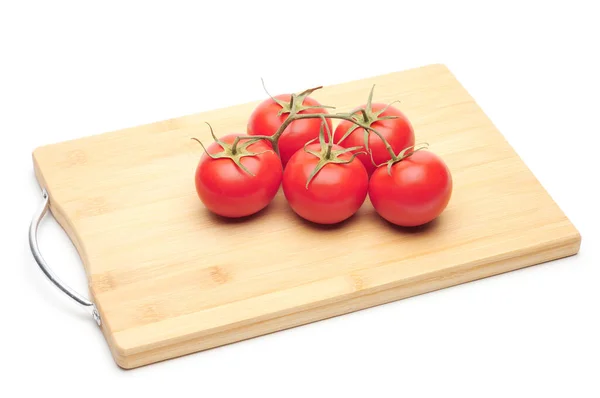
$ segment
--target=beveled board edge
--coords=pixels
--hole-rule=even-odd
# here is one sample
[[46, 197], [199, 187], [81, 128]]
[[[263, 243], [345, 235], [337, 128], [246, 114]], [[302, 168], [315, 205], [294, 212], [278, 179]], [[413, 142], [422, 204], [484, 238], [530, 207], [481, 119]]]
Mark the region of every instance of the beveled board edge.
[[538, 245], [525, 255], [518, 255], [502, 260], [486, 259], [484, 263], [475, 265], [467, 264], [453, 270], [450, 277], [436, 273], [427, 274], [399, 286], [372, 292], [366, 289], [365, 294], [355, 297], [340, 297], [339, 300], [306, 310], [250, 324], [207, 336], [200, 337], [142, 352], [127, 355], [114, 344], [109, 344], [117, 365], [125, 369], [131, 369], [162, 361], [237, 342], [349, 313], [457, 285], [574, 255], [579, 251], [581, 238], [577, 232], [570, 237], [548, 244]]

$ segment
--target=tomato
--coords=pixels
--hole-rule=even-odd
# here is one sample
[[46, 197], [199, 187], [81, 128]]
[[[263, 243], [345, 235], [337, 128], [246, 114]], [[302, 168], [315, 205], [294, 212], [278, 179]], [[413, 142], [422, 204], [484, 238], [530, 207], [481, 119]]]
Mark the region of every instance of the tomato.
[[338, 145], [331, 145], [331, 152], [333, 159], [327, 159], [326, 150], [321, 144], [308, 144], [305, 149], [298, 150], [290, 159], [284, 171], [282, 185], [284, 194], [294, 212], [308, 221], [321, 224], [335, 224], [347, 219], [357, 212], [366, 199], [368, 188], [368, 175], [363, 165], [354, 155]]
[[[263, 101], [253, 111], [248, 121], [247, 130], [248, 135], [258, 135], [273, 136], [288, 117], [289, 113], [298, 114], [327, 114], [326, 108], [322, 108], [320, 103], [306, 94], [313, 91], [309, 90], [294, 97], [294, 103], [290, 105], [291, 94], [278, 95]], [[293, 120], [279, 138], [278, 143], [279, 154], [284, 167], [295, 152], [302, 148], [305, 143], [318, 137], [321, 122], [319, 118]], [[327, 122], [330, 129], [332, 128], [332, 122], [328, 118]]]
[[421, 225], [429, 222], [439, 216], [446, 207], [450, 199], [453, 185], [450, 171], [441, 158], [429, 151], [416, 151], [409, 156], [393, 164], [388, 174], [388, 166], [380, 166], [371, 176], [369, 187], [369, 198], [377, 213], [386, 220], [396, 225], [408, 227]]
[[230, 134], [214, 142], [206, 149], [197, 166], [195, 176], [195, 183], [197, 194], [207, 209], [221, 216], [233, 218], [248, 216], [258, 212], [267, 206], [272, 200], [280, 187], [283, 171], [280, 160], [268, 142], [261, 140], [256, 142], [250, 141], [241, 141], [237, 144], [235, 154], [232, 151], [234, 139], [241, 134]]
[[[355, 117], [360, 121], [365, 123], [382, 135], [392, 147], [394, 153], [398, 153], [404, 149], [415, 144], [415, 139], [413, 127], [407, 117], [397, 108], [381, 103], [368, 103], [354, 110], [365, 109], [367, 117], [366, 122], [363, 113], [354, 113]], [[365, 130], [350, 121], [342, 120], [334, 131], [334, 142], [347, 148], [357, 146], [361, 146], [364, 151], [364, 140]], [[372, 152], [374, 162], [379, 165], [391, 159], [390, 155], [384, 143], [379, 136], [373, 133], [369, 133], [368, 138], [369, 148]], [[375, 171], [376, 167], [371, 160], [370, 156], [366, 154], [362, 154], [358, 156], [361, 161], [370, 175]], [[349, 133], [344, 139], [342, 138]]]

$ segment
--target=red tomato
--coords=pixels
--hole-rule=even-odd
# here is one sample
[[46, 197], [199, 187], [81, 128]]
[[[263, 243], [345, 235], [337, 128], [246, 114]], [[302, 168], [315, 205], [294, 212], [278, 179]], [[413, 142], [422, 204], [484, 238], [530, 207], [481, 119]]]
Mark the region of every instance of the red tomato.
[[[394, 107], [381, 103], [373, 103], [371, 106], [372, 112], [367, 112], [367, 114], [371, 114], [369, 118], [370, 127], [374, 129], [382, 135], [389, 143], [393, 149], [394, 153], [397, 154], [404, 149], [415, 144], [415, 139], [413, 127], [407, 118], [401, 111]], [[334, 131], [334, 142], [346, 148], [358, 146], [363, 147], [359, 150], [364, 152], [364, 136], [365, 132], [362, 127], [353, 127], [356, 125], [350, 121], [342, 120]], [[369, 133], [369, 148], [372, 152], [374, 162], [378, 165], [392, 159], [380, 137], [373, 133]], [[360, 153], [359, 158], [370, 175], [374, 172], [376, 168], [373, 164], [369, 155]], [[351, 128], [355, 128], [344, 140], [340, 142], [342, 138]], [[361, 113], [354, 114], [360, 121], [364, 120]], [[387, 116], [396, 116], [397, 118], [380, 120]], [[368, 109], [368, 104], [355, 109]]]
[[379, 167], [371, 177], [369, 187], [369, 197], [371, 202], [378, 214], [388, 221], [396, 225], [409, 227], [421, 225], [429, 222], [439, 216], [446, 207], [450, 199], [453, 185], [450, 171], [444, 162], [436, 155], [427, 151], [417, 151], [408, 157], [392, 165], [390, 176], [386, 165]]
[[[287, 94], [282, 94], [266, 100], [259, 104], [252, 113], [248, 121], [247, 130], [248, 135], [260, 135], [273, 136], [281, 125], [287, 118], [290, 111], [279, 114], [283, 108], [278, 102], [289, 105], [291, 95]], [[313, 118], [311, 119], [302, 119], [291, 122], [280, 137], [278, 143], [280, 157], [284, 167], [295, 152], [302, 148], [309, 141], [318, 137], [321, 123], [320, 118]], [[322, 106], [319, 102], [310, 97], [301, 98], [299, 95], [297, 103], [294, 106], [298, 108], [297, 114], [327, 114], [326, 108], [314, 108], [304, 109], [305, 107]], [[327, 123], [330, 129], [332, 128], [332, 122], [328, 118]]]
[[[239, 163], [254, 175], [251, 175], [237, 165], [232, 158], [212, 158], [205, 153], [201, 157], [195, 173], [195, 183], [198, 196], [209, 210], [219, 215], [232, 218], [243, 217], [256, 213], [266, 207], [272, 200], [278, 191], [281, 181], [283, 172], [280, 160], [267, 141], [262, 140], [254, 143], [250, 143], [245, 149], [242, 140], [238, 147]], [[231, 145], [238, 134], [231, 134], [219, 139], [225, 146], [215, 141], [207, 148], [207, 152], [214, 155], [222, 154], [231, 149]], [[249, 156], [250, 152], [259, 154]]]
[[[357, 159], [352, 159], [352, 153], [347, 152], [339, 155], [338, 159], [342, 161], [351, 161], [345, 164], [333, 163], [327, 163], [321, 168], [307, 186], [307, 182], [320, 161], [319, 157], [300, 149], [293, 155], [284, 171], [282, 184], [284, 194], [294, 212], [306, 220], [321, 224], [335, 224], [347, 219], [357, 212], [366, 199], [368, 188], [368, 175], [361, 162]], [[322, 147], [318, 144], [310, 144], [305, 149], [319, 153]], [[336, 151], [345, 149], [337, 145], [333, 145], [331, 150]]]

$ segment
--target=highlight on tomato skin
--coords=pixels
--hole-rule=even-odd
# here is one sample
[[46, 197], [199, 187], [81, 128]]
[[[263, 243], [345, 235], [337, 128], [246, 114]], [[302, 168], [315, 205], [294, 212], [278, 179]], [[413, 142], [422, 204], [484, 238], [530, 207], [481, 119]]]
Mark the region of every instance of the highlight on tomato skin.
[[[239, 145], [237, 153], [232, 158], [227, 156], [236, 137], [241, 137], [241, 134], [229, 134], [210, 144], [202, 155], [195, 171], [195, 184], [197, 195], [208, 210], [220, 216], [231, 218], [238, 218], [252, 215], [264, 209], [274, 198], [280, 187], [283, 173], [283, 169], [279, 158], [272, 149], [271, 144], [263, 140]], [[217, 159], [210, 156], [223, 156]]]
[[451, 198], [453, 187], [453, 181], [449, 168], [440, 157], [429, 151], [417, 151], [404, 159], [392, 165], [389, 174], [387, 165], [380, 166], [371, 177], [369, 185], [369, 198], [375, 210], [381, 217], [398, 226], [409, 227], [419, 226], [430, 222], [437, 218], [446, 208]]

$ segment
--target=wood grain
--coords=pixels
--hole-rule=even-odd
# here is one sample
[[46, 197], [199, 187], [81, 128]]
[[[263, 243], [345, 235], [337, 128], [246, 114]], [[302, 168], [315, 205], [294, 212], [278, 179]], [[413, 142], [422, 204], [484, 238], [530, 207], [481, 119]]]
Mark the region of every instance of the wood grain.
[[213, 216], [205, 210], [195, 194], [193, 175], [202, 150], [190, 138], [209, 139], [205, 121], [209, 121], [217, 133], [244, 132], [247, 117], [258, 102], [216, 110], [42, 147], [35, 150], [33, 156], [37, 178], [50, 194], [52, 212], [76, 245], [85, 266], [91, 295], [104, 321], [102, 328], [118, 366], [132, 368], [299, 325], [574, 254], [580, 249], [579, 233], [463, 87], [443, 64], [430, 66], [327, 87], [314, 95], [324, 103], [337, 105], [344, 112], [364, 102], [372, 84], [376, 84], [375, 101], [382, 102], [401, 101], [399, 106], [413, 122], [418, 140], [430, 142], [430, 149], [444, 158], [453, 173], [454, 191], [448, 207], [441, 217], [426, 227], [411, 230], [394, 227], [380, 219], [367, 201], [356, 216], [336, 227], [318, 227], [298, 219], [287, 205], [281, 193], [267, 209], [245, 222], [231, 222]]

